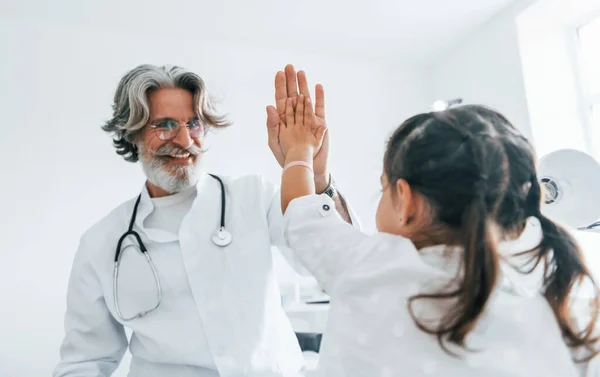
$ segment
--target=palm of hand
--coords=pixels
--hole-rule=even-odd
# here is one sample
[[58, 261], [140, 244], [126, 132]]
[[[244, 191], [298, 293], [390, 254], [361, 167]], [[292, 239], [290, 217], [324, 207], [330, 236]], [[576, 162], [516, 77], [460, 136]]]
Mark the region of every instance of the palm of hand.
[[[295, 72], [293, 66], [289, 65], [285, 67], [285, 72], [278, 72], [275, 78], [275, 90], [276, 108], [272, 106], [267, 106], [267, 125], [269, 140], [269, 146], [279, 165], [283, 167], [285, 160], [285, 155], [284, 148], [281, 144], [281, 124], [286, 125], [285, 105], [288, 98], [292, 99], [295, 103], [299, 94], [303, 95], [310, 98], [310, 94], [305, 74], [303, 71]], [[327, 172], [327, 166], [329, 143], [329, 133], [326, 127], [324, 99], [324, 93], [322, 85], [316, 85], [315, 90], [316, 98], [313, 121], [313, 132], [322, 127], [326, 130], [322, 141], [314, 157], [313, 164], [315, 175], [325, 175]], [[300, 90], [298, 94], [298, 86]]]
[[[317, 136], [316, 131], [321, 128], [326, 128], [325, 119], [314, 114], [312, 122], [312, 127], [313, 135], [316, 139]], [[283, 155], [285, 156], [287, 149], [283, 144], [284, 143], [281, 137], [281, 128], [280, 128], [280, 132], [279, 137], [281, 148]], [[322, 140], [318, 145], [319, 148], [322, 148], [327, 141], [328, 144], [328, 132], [326, 131], [325, 135]], [[286, 123], [286, 118], [284, 113], [280, 118], [280, 127], [283, 127], [285, 127]], [[320, 149], [316, 151], [316, 156], [320, 155], [326, 157], [326, 153], [321, 153]], [[295, 107], [296, 99], [293, 102]]]
[[286, 156], [291, 149], [298, 149], [310, 152], [311, 157], [315, 157], [320, 151], [324, 136], [325, 130], [325, 126], [315, 126], [316, 118], [313, 112], [312, 105], [309, 98], [301, 94], [297, 99], [297, 103], [295, 107], [296, 99], [288, 98], [286, 104], [284, 121], [280, 119], [279, 132], [279, 142], [283, 155]]
[[308, 132], [297, 128], [283, 126], [282, 130], [280, 132], [280, 144], [283, 155], [286, 156], [291, 149], [297, 148], [310, 150], [313, 158], [319, 153], [323, 138], [320, 138], [312, 132]]

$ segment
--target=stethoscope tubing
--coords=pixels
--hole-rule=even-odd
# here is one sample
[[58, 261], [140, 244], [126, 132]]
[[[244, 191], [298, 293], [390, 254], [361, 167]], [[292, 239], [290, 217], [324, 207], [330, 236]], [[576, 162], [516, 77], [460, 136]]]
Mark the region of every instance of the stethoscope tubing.
[[[128, 230], [119, 238], [114, 258], [113, 283], [113, 297], [115, 304], [115, 309], [119, 318], [124, 321], [128, 321], [136, 318], [140, 318], [151, 312], [159, 307], [162, 301], [163, 294], [161, 285], [157, 270], [139, 234], [133, 229], [137, 215], [138, 209], [141, 199], [141, 193], [136, 199], [130, 220]], [[122, 243], [128, 236], [132, 236], [136, 239], [139, 250], [145, 257], [147, 262], [151, 268], [154, 278], [157, 291], [157, 304], [151, 309], [139, 312], [134, 316], [126, 318], [121, 314], [118, 298], [118, 280], [120, 260], [123, 251], [130, 247], [135, 247], [135, 244], [129, 245], [122, 249]], [[220, 177], [212, 174], [208, 174], [219, 182], [221, 190], [221, 211], [219, 228], [215, 236], [212, 237], [214, 244], [222, 247], [228, 245], [231, 241], [231, 234], [225, 230], [225, 224], [226, 202], [224, 184]]]

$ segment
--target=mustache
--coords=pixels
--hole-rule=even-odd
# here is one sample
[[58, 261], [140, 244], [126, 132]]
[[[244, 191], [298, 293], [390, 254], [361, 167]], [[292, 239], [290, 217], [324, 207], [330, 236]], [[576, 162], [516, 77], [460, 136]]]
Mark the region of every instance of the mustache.
[[202, 153], [202, 149], [193, 143], [191, 146], [186, 148], [182, 148], [172, 144], [167, 144], [169, 145], [164, 145], [157, 149], [153, 154], [157, 156], [168, 156], [176, 154], [188, 153], [193, 156], [197, 156]]

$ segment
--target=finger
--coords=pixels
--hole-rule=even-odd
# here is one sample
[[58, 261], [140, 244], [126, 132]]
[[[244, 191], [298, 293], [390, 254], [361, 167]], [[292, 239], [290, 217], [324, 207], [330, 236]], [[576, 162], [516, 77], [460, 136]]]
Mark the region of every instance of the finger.
[[299, 91], [299, 93], [304, 95], [305, 97], [309, 97], [310, 99], [310, 93], [306, 76], [305, 72], [301, 70], [301, 71], [298, 72], [297, 76]]
[[291, 98], [286, 99], [286, 126], [289, 127], [293, 126], [295, 124], [294, 119], [294, 111]]
[[305, 119], [304, 116], [304, 97], [301, 93], [298, 98], [295, 113], [295, 118], [296, 124], [303, 128]]
[[286, 86], [287, 92], [287, 96], [290, 97], [296, 97], [298, 94], [296, 77], [296, 73], [294, 68], [293, 65], [289, 64], [285, 67]]
[[275, 97], [277, 112], [282, 116], [284, 116], [286, 111], [286, 100], [287, 96], [286, 85], [286, 77], [284, 72], [278, 71], [275, 77]]
[[320, 118], [325, 118], [325, 105], [324, 90], [322, 85], [318, 84], [315, 88], [315, 115]]
[[314, 120], [314, 115], [312, 107], [312, 103], [309, 97], [305, 97], [304, 116], [304, 123], [307, 129], [312, 130], [314, 123], [313, 118]]

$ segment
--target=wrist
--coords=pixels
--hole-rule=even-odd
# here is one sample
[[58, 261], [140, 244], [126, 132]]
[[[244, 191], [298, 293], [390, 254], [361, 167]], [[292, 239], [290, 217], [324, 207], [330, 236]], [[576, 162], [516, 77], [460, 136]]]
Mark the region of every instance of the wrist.
[[312, 164], [313, 160], [312, 151], [308, 148], [292, 148], [287, 151], [285, 158], [285, 164], [295, 161], [303, 161]]
[[329, 172], [325, 171], [324, 173], [316, 174], [314, 175], [315, 191], [320, 194], [324, 192], [329, 186], [331, 182], [331, 177]]

